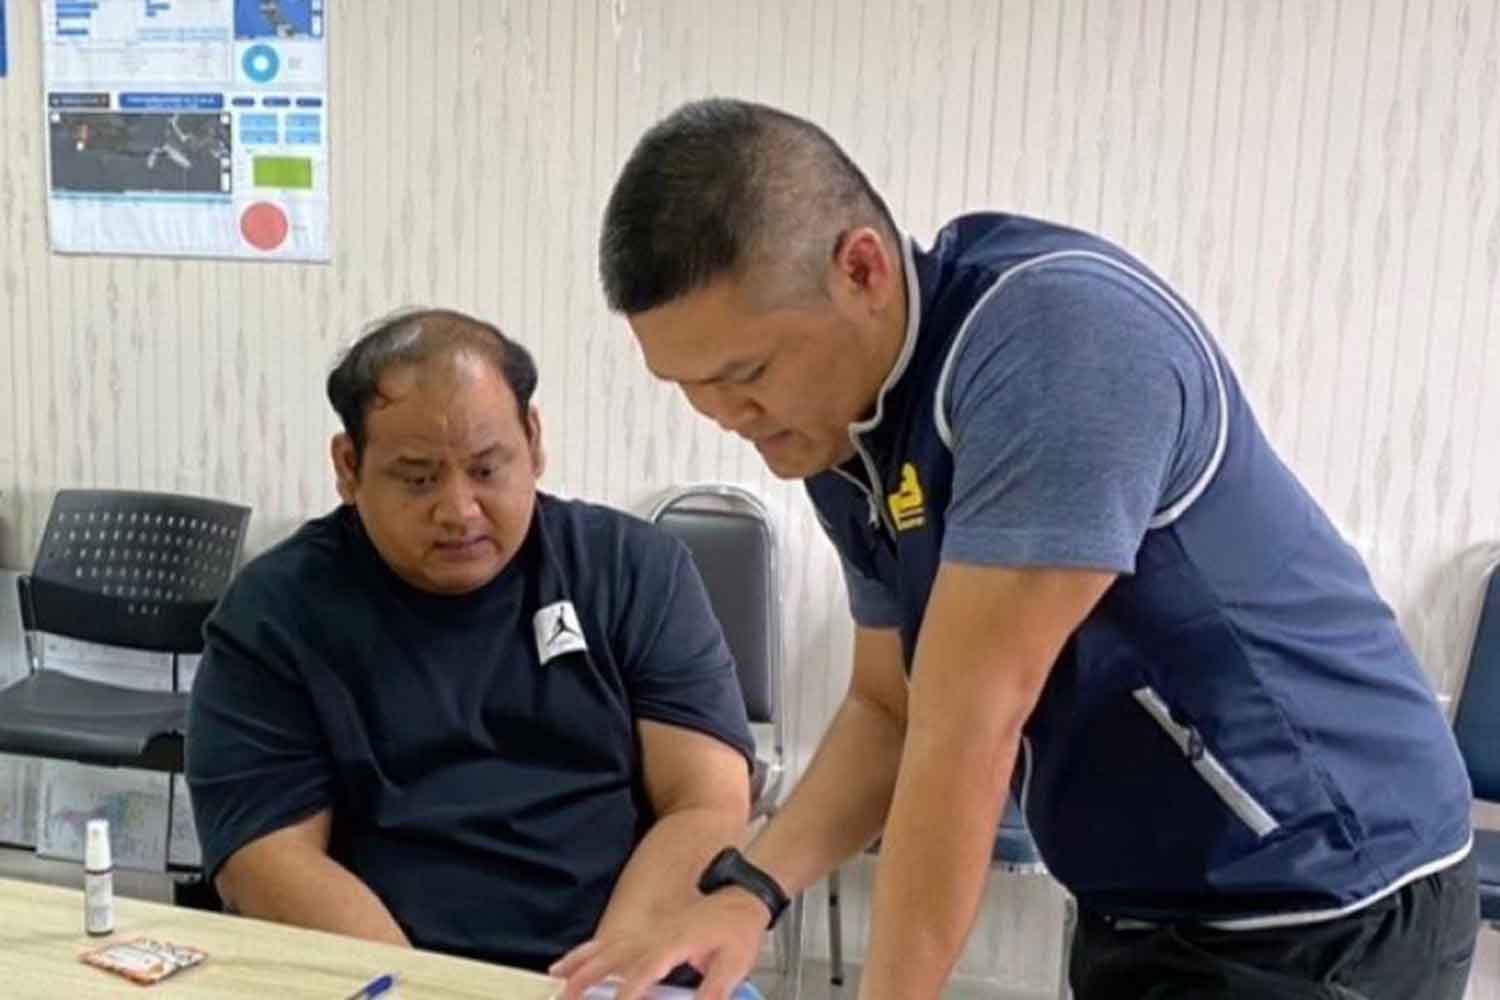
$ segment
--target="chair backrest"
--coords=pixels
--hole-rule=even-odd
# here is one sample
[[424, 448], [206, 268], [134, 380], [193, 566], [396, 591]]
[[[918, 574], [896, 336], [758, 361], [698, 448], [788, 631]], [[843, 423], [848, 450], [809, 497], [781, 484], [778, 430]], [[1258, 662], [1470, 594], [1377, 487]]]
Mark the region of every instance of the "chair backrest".
[[1455, 734], [1470, 775], [1476, 798], [1500, 802], [1500, 566], [1491, 570], [1488, 578], [1470, 658], [1470, 664], [1458, 705], [1454, 723]]
[[23, 626], [29, 631], [41, 631], [104, 644], [179, 653], [202, 651], [202, 623], [226, 588], [242, 554], [250, 508], [225, 502], [178, 495], [106, 490], [62, 490], [55, 497], [31, 575], [19, 581]]
[[677, 489], [657, 504], [650, 520], [686, 544], [702, 579], [736, 665], [748, 716], [753, 723], [780, 723], [781, 653], [779, 575], [775, 536], [767, 511], [753, 494], [733, 486], [710, 484]]

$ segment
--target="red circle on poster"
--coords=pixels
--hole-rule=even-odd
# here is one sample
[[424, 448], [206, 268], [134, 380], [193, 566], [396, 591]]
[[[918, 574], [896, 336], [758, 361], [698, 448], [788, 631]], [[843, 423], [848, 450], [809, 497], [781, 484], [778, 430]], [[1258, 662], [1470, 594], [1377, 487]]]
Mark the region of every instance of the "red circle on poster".
[[269, 202], [259, 202], [249, 206], [242, 214], [240, 224], [243, 237], [252, 247], [262, 251], [271, 251], [280, 247], [284, 242], [289, 232], [289, 221], [284, 211], [278, 206]]

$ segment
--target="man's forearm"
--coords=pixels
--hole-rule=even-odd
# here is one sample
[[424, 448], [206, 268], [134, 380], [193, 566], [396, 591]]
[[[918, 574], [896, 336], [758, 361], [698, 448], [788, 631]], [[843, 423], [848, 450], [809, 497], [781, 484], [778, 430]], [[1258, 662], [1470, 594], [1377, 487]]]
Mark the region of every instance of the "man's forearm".
[[242, 915], [391, 944], [410, 945], [409, 940], [379, 897], [358, 877], [326, 855], [283, 855], [273, 864], [262, 864], [219, 887], [227, 904]]
[[842, 704], [802, 780], [798, 784], [786, 804], [750, 846], [746, 856], [777, 879], [790, 896], [801, 892], [838, 864], [867, 846], [881, 830], [894, 791], [905, 729], [904, 722], [872, 702], [851, 694]]
[[640, 926], [656, 917], [673, 912], [696, 898], [698, 877], [716, 852], [743, 837], [746, 819], [742, 810], [708, 807], [683, 808], [656, 821], [633, 853], [616, 885], [596, 935]]
[[978, 909], [1008, 779], [1014, 766], [1018, 736], [1007, 735], [999, 749], [992, 754], [965, 742], [963, 734], [977, 731], [956, 722], [936, 733], [911, 733], [885, 833], [876, 880], [870, 948], [860, 999], [937, 997], [960, 954]]

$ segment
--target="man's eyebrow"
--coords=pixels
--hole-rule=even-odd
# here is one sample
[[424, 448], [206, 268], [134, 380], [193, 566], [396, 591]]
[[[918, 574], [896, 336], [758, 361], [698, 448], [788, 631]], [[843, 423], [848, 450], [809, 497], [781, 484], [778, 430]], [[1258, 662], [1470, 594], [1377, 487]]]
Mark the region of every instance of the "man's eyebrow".
[[716, 383], [738, 381], [763, 364], [761, 359], [740, 359], [726, 363], [710, 376], [692, 379], [675, 377], [652, 370], [652, 374], [661, 380], [675, 382], [681, 385], [708, 385]]

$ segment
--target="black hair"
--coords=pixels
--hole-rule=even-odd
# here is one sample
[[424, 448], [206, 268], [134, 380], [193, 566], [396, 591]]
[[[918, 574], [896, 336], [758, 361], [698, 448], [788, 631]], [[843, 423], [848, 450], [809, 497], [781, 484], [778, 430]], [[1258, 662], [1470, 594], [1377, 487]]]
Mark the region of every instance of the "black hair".
[[826, 269], [843, 235], [854, 227], [873, 226], [894, 242], [897, 232], [886, 205], [859, 167], [825, 131], [807, 120], [761, 104], [714, 97], [684, 105], [645, 132], [621, 171], [604, 211], [598, 264], [608, 306], [627, 315], [642, 312], [698, 290], [724, 275], [755, 280], [757, 292], [773, 297], [821, 291]]
[[497, 326], [453, 309], [423, 309], [399, 311], [376, 321], [340, 359], [326, 380], [327, 396], [352, 441], [357, 458], [362, 456], [366, 439], [366, 419], [373, 403], [380, 397], [379, 382], [392, 368], [421, 364], [454, 353], [471, 352], [491, 364], [504, 379], [514, 395], [523, 427], [529, 428], [528, 414], [539, 376], [533, 359], [525, 347], [506, 336]]

